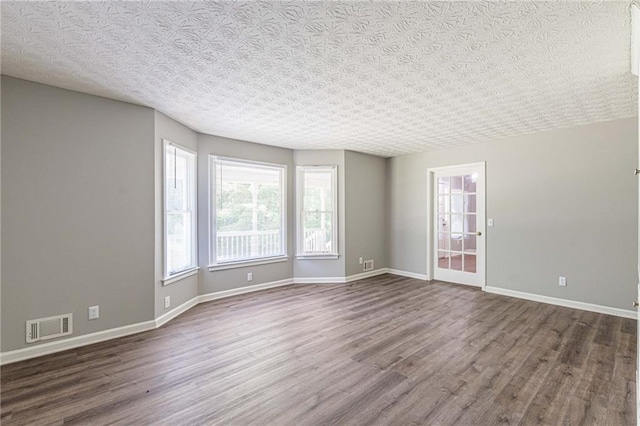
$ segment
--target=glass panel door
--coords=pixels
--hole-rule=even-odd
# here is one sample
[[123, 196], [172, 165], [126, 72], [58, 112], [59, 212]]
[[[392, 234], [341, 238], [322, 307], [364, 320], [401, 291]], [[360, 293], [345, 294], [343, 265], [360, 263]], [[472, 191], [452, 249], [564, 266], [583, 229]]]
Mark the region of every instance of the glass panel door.
[[475, 285], [484, 280], [476, 276], [479, 268], [478, 253], [479, 244], [484, 244], [482, 234], [479, 230], [483, 227], [479, 221], [479, 211], [484, 222], [484, 210], [479, 208], [479, 204], [484, 205], [484, 171], [469, 167], [463, 166], [459, 169], [448, 169], [435, 173], [433, 197], [434, 213], [435, 222], [433, 235], [437, 238], [434, 245], [434, 278], [449, 281]]

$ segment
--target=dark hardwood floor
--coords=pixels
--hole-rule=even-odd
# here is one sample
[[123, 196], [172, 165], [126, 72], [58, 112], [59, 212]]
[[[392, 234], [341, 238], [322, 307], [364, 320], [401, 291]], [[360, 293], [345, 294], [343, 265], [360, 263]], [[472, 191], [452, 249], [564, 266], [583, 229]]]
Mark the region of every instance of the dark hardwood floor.
[[474, 425], [512, 424], [631, 425], [635, 423], [635, 385], [636, 321], [489, 294], [469, 287], [436, 282], [428, 283], [389, 274], [347, 284], [297, 285], [262, 291], [199, 305], [157, 330], [5, 366], [1, 370], [1, 420], [3, 425], [69, 424], [150, 424], [191, 425], [210, 424], [243, 425], [387, 424]]

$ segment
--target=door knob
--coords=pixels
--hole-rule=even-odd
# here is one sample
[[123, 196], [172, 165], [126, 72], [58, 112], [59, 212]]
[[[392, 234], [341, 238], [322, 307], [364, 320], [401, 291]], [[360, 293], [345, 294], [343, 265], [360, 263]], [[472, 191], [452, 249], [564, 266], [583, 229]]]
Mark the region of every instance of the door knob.
[[481, 236], [483, 234], [479, 231], [477, 232], [476, 233], [477, 236]]
[[636, 301], [633, 302], [633, 307], [637, 307], [640, 306], [640, 304]]
[[640, 173], [640, 169], [638, 169], [636, 168], [634, 173], [635, 175], [639, 175]]

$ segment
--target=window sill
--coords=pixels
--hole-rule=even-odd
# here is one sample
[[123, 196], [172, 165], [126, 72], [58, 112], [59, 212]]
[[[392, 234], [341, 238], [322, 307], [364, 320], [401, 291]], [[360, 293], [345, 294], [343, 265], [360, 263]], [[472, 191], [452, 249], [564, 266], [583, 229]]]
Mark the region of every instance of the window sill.
[[197, 274], [200, 268], [199, 267], [195, 267], [181, 272], [175, 275], [168, 277], [167, 277], [162, 280], [163, 286], [166, 286], [186, 278]]
[[222, 264], [212, 265], [208, 265], [208, 270], [211, 272], [228, 269], [238, 268], [245, 267], [261, 265], [274, 263], [285, 262], [289, 260], [289, 256], [279, 256], [279, 257], [259, 259], [243, 261]]
[[296, 259], [299, 260], [334, 260], [339, 258], [341, 256], [338, 254], [305, 254], [301, 255], [296, 255]]

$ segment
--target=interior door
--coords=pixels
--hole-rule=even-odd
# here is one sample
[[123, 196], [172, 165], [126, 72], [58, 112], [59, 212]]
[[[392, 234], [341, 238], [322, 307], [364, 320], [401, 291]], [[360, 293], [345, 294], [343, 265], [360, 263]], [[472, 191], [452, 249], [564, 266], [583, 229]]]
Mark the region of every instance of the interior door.
[[432, 252], [433, 278], [439, 280], [481, 287], [485, 286], [485, 181], [484, 162], [480, 164], [432, 169], [432, 216]]

